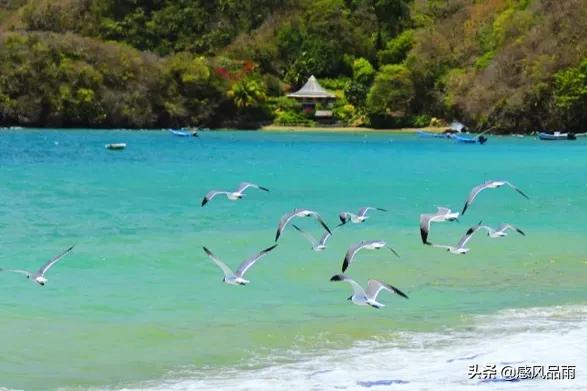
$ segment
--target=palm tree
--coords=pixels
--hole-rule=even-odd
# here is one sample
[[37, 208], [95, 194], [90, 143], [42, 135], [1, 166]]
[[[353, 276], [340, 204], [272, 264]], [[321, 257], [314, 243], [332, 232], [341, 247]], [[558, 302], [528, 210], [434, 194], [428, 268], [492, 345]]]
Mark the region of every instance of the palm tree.
[[246, 108], [258, 105], [261, 102], [265, 100], [266, 96], [263, 84], [253, 79], [244, 79], [234, 84], [228, 94], [233, 100], [236, 106], [240, 109]]

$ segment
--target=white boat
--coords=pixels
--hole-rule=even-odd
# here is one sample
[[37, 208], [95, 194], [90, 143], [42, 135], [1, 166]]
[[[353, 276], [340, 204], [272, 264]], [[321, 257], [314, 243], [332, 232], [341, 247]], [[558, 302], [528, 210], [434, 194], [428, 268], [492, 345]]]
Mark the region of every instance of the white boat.
[[574, 133], [564, 133], [557, 131], [556, 131], [552, 133], [542, 132], [538, 132], [538, 138], [541, 140], [549, 141], [560, 140], [573, 140], [577, 139]]
[[126, 148], [127, 144], [125, 143], [113, 143], [111, 144], [106, 144], [105, 147], [106, 149], [113, 150], [122, 150]]

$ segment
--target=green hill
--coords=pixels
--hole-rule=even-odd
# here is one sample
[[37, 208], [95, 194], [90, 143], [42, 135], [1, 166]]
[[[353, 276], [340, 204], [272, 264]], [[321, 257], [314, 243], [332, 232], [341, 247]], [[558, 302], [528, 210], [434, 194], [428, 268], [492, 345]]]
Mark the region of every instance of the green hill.
[[158, 127], [195, 125], [249, 127], [272, 122], [282, 124], [311, 123], [295, 103], [283, 97], [284, 93], [301, 85], [310, 74], [316, 75], [324, 86], [336, 91], [338, 98], [333, 111], [340, 123], [379, 127], [426, 126], [432, 117], [462, 120], [479, 129], [491, 128], [499, 132], [526, 132], [542, 129], [583, 130], [587, 97], [587, 0], [444, 0], [120, 0], [0, 0], [0, 125], [119, 127]]

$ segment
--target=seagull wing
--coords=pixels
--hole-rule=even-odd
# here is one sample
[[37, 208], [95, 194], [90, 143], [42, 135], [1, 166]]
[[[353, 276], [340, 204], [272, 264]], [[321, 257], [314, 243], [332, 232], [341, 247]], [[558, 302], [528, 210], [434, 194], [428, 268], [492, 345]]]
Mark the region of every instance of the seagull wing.
[[75, 247], [75, 244], [74, 244], [62, 252], [45, 263], [38, 271], [39, 275], [44, 275], [50, 268], [60, 260], [67, 254]]
[[399, 254], [396, 251], [396, 250], [391, 247], [392, 246], [387, 245], [387, 248], [395, 255], [399, 258], [400, 258]]
[[340, 226], [346, 224], [350, 218], [350, 213], [348, 212], [340, 212], [339, 214], [339, 218], [341, 222], [342, 223], [338, 225]]
[[503, 224], [499, 227], [498, 231], [505, 231], [509, 229], [513, 230], [524, 236], [525, 236], [525, 233], [520, 229], [512, 225], [508, 224]]
[[504, 181], [504, 185], [505, 184], [513, 189], [521, 195], [527, 199], [529, 199], [529, 197], [523, 192], [521, 190], [511, 183], [507, 181]]
[[472, 237], [480, 228], [481, 226], [481, 221], [480, 223], [468, 229], [464, 236], [462, 237], [456, 246], [456, 248], [463, 248], [466, 244]]
[[473, 188], [470, 192], [469, 196], [467, 200], [461, 213], [461, 215], [465, 215], [464, 214], [467, 209], [472, 203], [481, 191], [489, 187], [487, 186], [492, 182], [487, 182]]
[[230, 268], [223, 262], [213, 254], [210, 250], [205, 247], [203, 247], [203, 249], [210, 259], [212, 259], [216, 264], [223, 272], [225, 276], [230, 276], [234, 274]]
[[420, 217], [420, 231], [422, 242], [423, 244], [427, 244], [429, 242], [427, 240], [430, 228], [431, 221], [432, 215], [428, 214], [421, 214]]
[[442, 215], [447, 215], [445, 214], [451, 213], [451, 209], [444, 207], [437, 207], [437, 213], [435, 214]]
[[228, 195], [229, 193], [230, 192], [222, 191], [212, 190], [208, 192], [203, 199], [201, 205], [202, 207], [208, 203], [209, 201], [215, 197], [220, 194], [224, 194]]
[[381, 281], [377, 280], [368, 280], [368, 287], [366, 293], [367, 297], [371, 299], [376, 300], [377, 297], [381, 290], [385, 290], [403, 297], [407, 299], [408, 297], [406, 294], [391, 285]]
[[368, 243], [364, 242], [359, 242], [359, 243], [352, 245], [347, 251], [344, 258], [342, 268], [342, 272], [344, 273], [348, 267], [349, 267], [353, 260], [357, 252], [361, 250]]
[[292, 219], [298, 215], [301, 211], [300, 209], [296, 209], [283, 215], [279, 222], [278, 227], [276, 234], [275, 241], [277, 241], [286, 226]]
[[262, 190], [268, 192], [269, 192], [269, 189], [266, 188], [253, 183], [247, 182], [243, 182], [239, 184], [239, 186], [236, 191], [237, 193], [241, 193], [247, 189], [247, 188], [251, 187]]
[[358, 212], [358, 216], [364, 217], [370, 209], [371, 210], [376, 210], [380, 211], [387, 212], [387, 210], [382, 208], [374, 207], [362, 207]]
[[434, 244], [430, 244], [432, 247], [446, 249], [446, 250], [450, 250], [454, 248], [453, 246], [446, 245]]
[[312, 246], [316, 246], [317, 245], [317, 241], [315, 239], [312, 235], [306, 232], [293, 223], [292, 226], [304, 236], [312, 245]]
[[318, 243], [318, 245], [326, 246], [325, 245], [328, 240], [332, 235], [332, 234], [326, 231], [322, 236]]
[[343, 274], [339, 274], [332, 276], [330, 280], [331, 282], [340, 281], [344, 281], [348, 283], [352, 286], [354, 294], [354, 295], [361, 296], [367, 296], [367, 295], [364, 289], [355, 281], [348, 277]]
[[239, 277], [243, 277], [247, 270], [252, 266], [261, 258], [271, 251], [276, 247], [277, 247], [277, 244], [274, 244], [274, 245], [270, 247], [263, 250], [257, 254], [241, 263], [236, 272], [235, 275]]
[[490, 227], [486, 225], [481, 225], [477, 228], [486, 230], [489, 234], [492, 234], [496, 232], [497, 231], [502, 230], [500, 229], [496, 230], [491, 227]]
[[31, 273], [25, 270], [11, 269], [6, 269], [0, 268], [0, 271], [12, 272], [27, 275], [25, 276], [29, 276]]
[[321, 217], [317, 212], [311, 211], [310, 210], [310, 214], [314, 217], [316, 218], [316, 219], [322, 226], [326, 231], [332, 234], [331, 230], [329, 228]]

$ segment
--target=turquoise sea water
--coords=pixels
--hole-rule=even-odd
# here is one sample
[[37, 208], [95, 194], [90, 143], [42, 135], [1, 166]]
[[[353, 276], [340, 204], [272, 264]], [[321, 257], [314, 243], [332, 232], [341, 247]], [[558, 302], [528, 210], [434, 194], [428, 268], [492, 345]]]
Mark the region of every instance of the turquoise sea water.
[[[405, 389], [501, 388], [503, 384], [467, 380], [468, 364], [519, 362], [547, 365], [578, 365], [576, 381], [507, 383], [508, 388], [578, 389], [587, 387], [585, 345], [587, 338], [587, 140], [548, 143], [529, 138], [493, 138], [485, 145], [459, 145], [446, 140], [420, 139], [412, 135], [228, 132], [204, 133], [197, 139], [174, 137], [165, 132], [27, 130], [0, 132], [0, 267], [34, 269], [50, 257], [76, 242], [76, 249], [48, 273], [46, 287], [34, 286], [20, 274], [0, 273], [0, 388], [13, 389], [256, 389], [360, 389], [374, 387]], [[222, 274], [200, 249], [205, 245], [232, 267], [272, 243], [279, 218], [294, 207], [317, 209], [331, 227], [338, 223], [337, 213], [368, 205], [386, 208], [388, 213], [373, 212], [366, 224], [346, 226], [335, 232], [326, 251], [315, 254], [306, 240], [290, 227], [283, 235], [277, 248], [249, 271], [247, 287], [222, 285]], [[482, 193], [459, 223], [435, 224], [429, 240], [454, 245], [467, 228], [481, 220], [491, 226], [509, 222], [525, 230], [525, 237], [512, 234], [498, 241], [479, 234], [470, 241], [471, 253], [461, 257], [420, 244], [418, 214], [433, 211], [437, 205], [460, 210], [471, 187], [489, 179], [509, 179], [531, 196], [528, 201], [506, 187]], [[402, 255], [398, 260], [386, 251], [363, 251], [346, 273], [364, 284], [370, 277], [385, 280], [409, 294], [409, 301], [382, 293], [383, 310], [355, 306], [345, 299], [352, 293], [348, 284], [328, 282], [331, 275], [339, 272], [346, 249], [354, 242], [384, 239]], [[201, 198], [210, 188], [231, 189], [244, 179], [269, 187], [270, 194], [251, 189], [243, 200], [234, 203], [219, 197], [201, 209]], [[297, 222], [318, 237], [322, 232], [314, 220], [306, 219]], [[125, 142], [129, 146], [122, 152], [104, 150], [104, 143]]]

